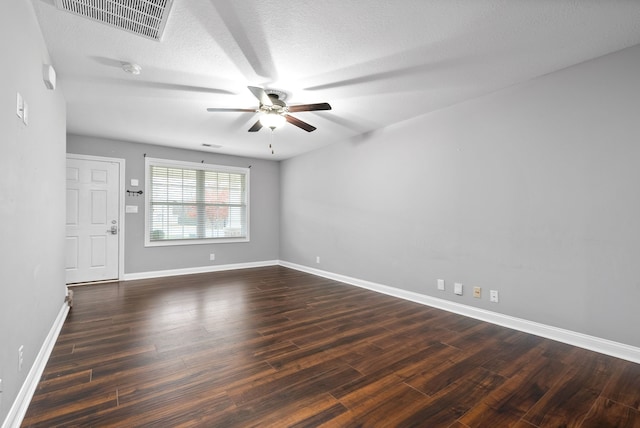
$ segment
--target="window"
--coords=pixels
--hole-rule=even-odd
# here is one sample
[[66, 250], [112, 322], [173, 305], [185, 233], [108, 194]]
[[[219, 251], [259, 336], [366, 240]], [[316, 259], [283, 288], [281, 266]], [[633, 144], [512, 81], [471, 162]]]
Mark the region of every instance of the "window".
[[146, 199], [145, 246], [196, 244], [226, 242], [249, 241], [249, 168], [243, 168], [145, 158], [146, 180]]

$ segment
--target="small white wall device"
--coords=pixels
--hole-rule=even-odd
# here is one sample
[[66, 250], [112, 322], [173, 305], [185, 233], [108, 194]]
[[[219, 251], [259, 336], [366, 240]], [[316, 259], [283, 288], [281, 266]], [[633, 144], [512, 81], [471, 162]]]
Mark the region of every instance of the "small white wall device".
[[46, 87], [51, 90], [55, 90], [56, 84], [56, 74], [54, 69], [51, 65], [47, 64], [43, 64], [43, 80]]

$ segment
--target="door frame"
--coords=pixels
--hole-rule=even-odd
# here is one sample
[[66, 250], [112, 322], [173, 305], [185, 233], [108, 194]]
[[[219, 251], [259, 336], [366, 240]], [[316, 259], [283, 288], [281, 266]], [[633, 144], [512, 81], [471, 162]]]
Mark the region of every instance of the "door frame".
[[119, 217], [118, 222], [119, 227], [118, 240], [118, 276], [117, 280], [123, 280], [124, 276], [125, 244], [124, 246], [125, 226], [125, 187], [126, 183], [125, 178], [125, 159], [90, 155], [67, 153], [66, 155], [66, 159], [86, 160], [117, 163], [119, 167], [118, 176], [119, 183], [118, 188], [118, 203], [119, 201], [118, 214]]

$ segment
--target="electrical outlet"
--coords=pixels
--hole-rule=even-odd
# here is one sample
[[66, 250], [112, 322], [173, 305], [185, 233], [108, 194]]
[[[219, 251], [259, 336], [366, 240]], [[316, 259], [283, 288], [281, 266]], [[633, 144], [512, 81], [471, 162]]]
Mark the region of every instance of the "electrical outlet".
[[473, 290], [473, 297], [476, 298], [481, 298], [481, 287], [474, 287]]
[[463, 295], [463, 284], [459, 283], [454, 283], [454, 293], [457, 295]]
[[443, 291], [445, 290], [445, 280], [443, 279], [438, 279], [437, 282], [437, 289]]
[[316, 259], [316, 263], [319, 264], [320, 264], [320, 256], [317, 256]]
[[496, 290], [490, 290], [490, 302], [498, 303], [499, 301], [498, 291]]
[[21, 345], [18, 350], [18, 370], [19, 372], [22, 371], [22, 367], [24, 362], [24, 345]]
[[215, 259], [215, 255], [214, 253], [210, 253], [210, 261], [214, 261]]

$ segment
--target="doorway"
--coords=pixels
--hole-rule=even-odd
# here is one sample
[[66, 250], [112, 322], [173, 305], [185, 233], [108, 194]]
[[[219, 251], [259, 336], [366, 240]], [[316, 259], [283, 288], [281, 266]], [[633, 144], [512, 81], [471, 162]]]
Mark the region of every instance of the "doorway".
[[66, 283], [72, 284], [101, 281], [117, 280], [122, 276], [123, 266], [123, 232], [124, 160], [83, 155], [68, 154], [67, 158], [66, 173]]

